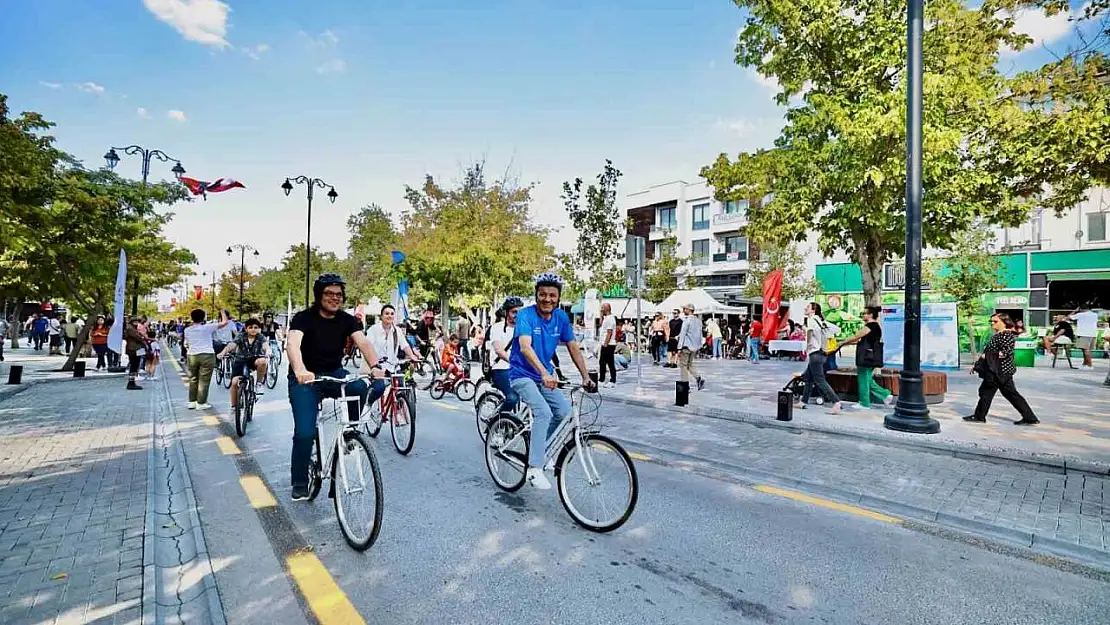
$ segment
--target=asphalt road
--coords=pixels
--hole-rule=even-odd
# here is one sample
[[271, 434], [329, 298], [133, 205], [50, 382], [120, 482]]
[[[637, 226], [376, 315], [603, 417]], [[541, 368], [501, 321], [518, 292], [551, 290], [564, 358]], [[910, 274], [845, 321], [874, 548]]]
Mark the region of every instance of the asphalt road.
[[[243, 454], [226, 456], [214, 445], [221, 427], [203, 423], [200, 414], [184, 410], [184, 388], [168, 369], [207, 542], [228, 623], [314, 623], [310, 601], [297, 596], [281, 565], [288, 550], [307, 543], [341, 589], [328, 600], [349, 601], [367, 623], [439, 624], [768, 623], [1106, 624], [1110, 608], [1110, 585], [1102, 578], [1062, 571], [1024, 558], [853, 514], [756, 491], [738, 478], [680, 462], [637, 461], [641, 494], [636, 512], [625, 526], [606, 536], [583, 531], [565, 514], [555, 491], [503, 493], [494, 486], [486, 470], [470, 404], [419, 397], [416, 447], [408, 458], [398, 455], [385, 435], [374, 442], [385, 485], [385, 513], [381, 535], [371, 551], [359, 554], [348, 548], [339, 531], [331, 501], [324, 496], [306, 505], [289, 501], [288, 466], [292, 422], [283, 381], [262, 400], [246, 437], [236, 442]], [[278, 501], [279, 506], [255, 510], [236, 483], [241, 468], [259, 471]], [[214, 389], [212, 402], [222, 411], [226, 434], [226, 391]], [[649, 443], [663, 449], [676, 442], [663, 437]], [[618, 412], [635, 409], [613, 404], [603, 410]]]

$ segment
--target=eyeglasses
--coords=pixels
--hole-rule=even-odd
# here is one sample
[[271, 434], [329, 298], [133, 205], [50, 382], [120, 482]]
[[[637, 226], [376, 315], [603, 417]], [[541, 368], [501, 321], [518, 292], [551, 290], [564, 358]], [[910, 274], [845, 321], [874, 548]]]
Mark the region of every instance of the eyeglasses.
[[322, 296], [331, 298], [338, 299], [343, 297], [343, 291], [334, 291], [324, 290]]

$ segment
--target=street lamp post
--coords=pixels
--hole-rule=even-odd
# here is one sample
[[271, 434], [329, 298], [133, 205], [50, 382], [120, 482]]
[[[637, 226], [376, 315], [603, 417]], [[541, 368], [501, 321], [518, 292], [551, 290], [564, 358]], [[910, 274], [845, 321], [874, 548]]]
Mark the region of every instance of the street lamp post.
[[922, 113], [923, 53], [922, 49], [924, 0], [908, 0], [907, 37], [907, 118], [906, 193], [906, 217], [904, 363], [900, 376], [898, 400], [893, 413], [884, 418], [884, 428], [914, 433], [937, 433], [940, 429], [939, 422], [929, 417], [929, 411], [924, 397], [923, 378], [920, 368], [921, 311], [922, 191], [923, 130]]
[[233, 244], [227, 248], [227, 252], [230, 256], [236, 248], [241, 252], [241, 257], [239, 283], [239, 293], [238, 316], [241, 321], [243, 318], [244, 282], [245, 280], [245, 255], [248, 250], [253, 252], [253, 256], [258, 257], [260, 252], [248, 244]]
[[[211, 274], [212, 279], [210, 283], [211, 302], [214, 318], [218, 317], [219, 315], [216, 304], [216, 292], [217, 280], [216, 273], [214, 270]], [[203, 272], [202, 275], [207, 276], [209, 272]]]
[[339, 197], [334, 187], [319, 179], [302, 175], [291, 179], [287, 178], [281, 186], [286, 196], [289, 196], [293, 189], [293, 184], [304, 184], [307, 188], [307, 210], [306, 249], [305, 292], [305, 307], [309, 306], [310, 302], [311, 268], [311, 223], [312, 205], [314, 187], [330, 187], [327, 196], [332, 204]]
[[[127, 155], [140, 155], [142, 160], [142, 181], [144, 185], [148, 184], [151, 158], [155, 158], [163, 162], [173, 161], [175, 164], [171, 170], [178, 181], [186, 171], [178, 160], [157, 149], [151, 150], [135, 144], [119, 149]], [[114, 169], [121, 159], [114, 146], [103, 156], [109, 169]], [[133, 278], [132, 285], [133, 292], [132, 297], [132, 316], [137, 316], [137, 311], [139, 280], [137, 273]]]

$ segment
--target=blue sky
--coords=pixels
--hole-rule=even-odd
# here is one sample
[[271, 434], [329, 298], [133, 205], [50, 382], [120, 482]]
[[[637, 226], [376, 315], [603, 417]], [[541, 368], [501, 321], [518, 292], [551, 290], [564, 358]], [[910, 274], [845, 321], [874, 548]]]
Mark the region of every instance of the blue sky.
[[[273, 266], [291, 243], [303, 241], [305, 216], [303, 186], [287, 199], [278, 188], [286, 176], [308, 173], [334, 184], [341, 197], [335, 205], [314, 205], [313, 243], [341, 253], [346, 240], [345, 219], [360, 206], [376, 201], [397, 215], [404, 207], [403, 186], [420, 184], [425, 173], [452, 180], [466, 163], [485, 157], [491, 172], [513, 171], [524, 182], [536, 182], [535, 219], [564, 229], [554, 240], [562, 251], [573, 244], [559, 198], [562, 180], [593, 177], [608, 157], [624, 172], [621, 194], [677, 178], [696, 182], [698, 169], [722, 151], [732, 153], [771, 145], [783, 113], [772, 103], [773, 85], [732, 64], [734, 39], [744, 15], [728, 0], [568, 0], [511, 0], [394, 2], [338, 0], [113, 0], [107, 3], [78, 0], [7, 1], [0, 24], [0, 87], [14, 110], [37, 110], [56, 123], [60, 146], [92, 166], [99, 166], [108, 147], [136, 143], [170, 153], [198, 178], [235, 177], [249, 187], [178, 207], [168, 234], [200, 256], [198, 271], [227, 268], [226, 245], [250, 241], [260, 248], [262, 264]], [[1032, 15], [1021, 22], [1040, 42], [1055, 43], [1068, 39], [1068, 24]], [[139, 177], [139, 162], [133, 156], [120, 163], [121, 174]], [[1006, 61], [1023, 64], [1039, 60], [1045, 52], [1038, 48]], [[152, 177], [170, 177], [168, 164], [154, 163]]]

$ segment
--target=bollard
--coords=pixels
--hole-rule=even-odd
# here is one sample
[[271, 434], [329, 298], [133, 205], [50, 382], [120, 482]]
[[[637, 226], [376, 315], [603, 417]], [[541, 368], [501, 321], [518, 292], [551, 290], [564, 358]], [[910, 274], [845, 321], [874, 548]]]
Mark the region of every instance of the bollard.
[[12, 365], [9, 371], [8, 384], [13, 385], [17, 385], [21, 383], [21, 381], [23, 370], [23, 365]]
[[688, 404], [690, 385], [688, 381], [676, 381], [676, 391], [675, 406], [684, 406]]
[[794, 396], [791, 391], [779, 391], [777, 398], [777, 413], [776, 420], [783, 421], [791, 421], [793, 416], [793, 410]]
[[74, 378], [84, 378], [85, 376], [86, 365], [85, 361], [81, 360], [77, 360], [74, 364], [73, 375]]

